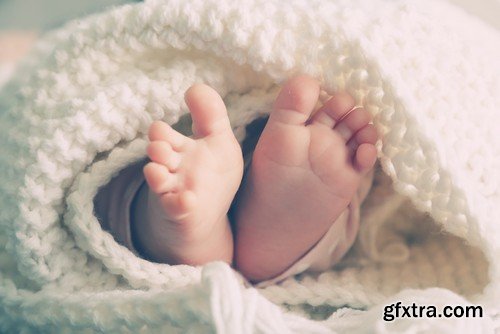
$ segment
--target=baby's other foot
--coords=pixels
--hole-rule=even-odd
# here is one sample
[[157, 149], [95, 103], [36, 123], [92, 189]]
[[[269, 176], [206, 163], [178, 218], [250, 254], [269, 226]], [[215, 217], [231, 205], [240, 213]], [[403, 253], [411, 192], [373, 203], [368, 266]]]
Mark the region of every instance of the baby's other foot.
[[148, 156], [153, 161], [144, 166], [144, 174], [148, 184], [141, 189], [137, 201], [134, 225], [136, 247], [147, 257], [154, 261], [175, 264], [200, 265], [213, 260], [220, 260], [231, 263], [233, 251], [233, 243], [231, 230], [227, 217], [228, 210], [241, 181], [243, 170], [243, 161], [240, 147], [232, 131], [224, 104], [220, 96], [211, 88], [205, 85], [198, 84], [193, 86], [186, 92], [185, 99], [193, 119], [193, 137], [189, 138], [176, 131], [164, 122], [156, 121], [150, 126], [149, 133], [150, 144], [147, 149]]
[[283, 272], [315, 245], [350, 203], [360, 184], [361, 179], [373, 166], [376, 160], [375, 144], [377, 135], [368, 112], [362, 108], [355, 108], [355, 100], [346, 93], [335, 94], [311, 117], [321, 91], [318, 82], [307, 76], [299, 76], [288, 81], [278, 96], [268, 122], [255, 149], [250, 170], [244, 181], [235, 212], [236, 220], [236, 238], [235, 261], [237, 267], [250, 280], [259, 281], [274, 277]]

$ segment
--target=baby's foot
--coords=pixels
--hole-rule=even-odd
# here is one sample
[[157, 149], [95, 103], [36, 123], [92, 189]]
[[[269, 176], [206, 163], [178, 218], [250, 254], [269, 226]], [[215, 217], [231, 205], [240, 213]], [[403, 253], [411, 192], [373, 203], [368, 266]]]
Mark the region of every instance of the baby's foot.
[[361, 178], [372, 168], [376, 160], [376, 151], [374, 144], [378, 138], [375, 129], [370, 123], [370, 114], [362, 108], [353, 109], [356, 101], [349, 95], [344, 93], [336, 94], [329, 100], [311, 117], [319, 95], [319, 83], [307, 76], [301, 76], [290, 80], [282, 89], [276, 101], [268, 122], [255, 149], [249, 173], [245, 178], [235, 211], [236, 223], [236, 238], [235, 261], [237, 267], [249, 280], [258, 281], [274, 277], [283, 272], [310, 249], [324, 235], [331, 225], [348, 206], [359, 186]]
[[227, 217], [228, 210], [241, 181], [243, 170], [243, 161], [240, 147], [232, 131], [223, 101], [215, 91], [206, 85], [194, 85], [186, 92], [185, 99], [193, 119], [193, 137], [189, 138], [179, 133], [163, 122], [157, 121], [152, 124], [149, 130], [150, 143], [147, 150], [148, 156], [153, 161], [144, 166], [144, 174], [149, 187], [145, 186], [140, 191], [136, 207], [134, 229], [136, 246], [147, 257], [154, 261], [172, 264], [182, 264], [199, 265], [216, 259], [232, 263], [233, 243], [231, 230]]

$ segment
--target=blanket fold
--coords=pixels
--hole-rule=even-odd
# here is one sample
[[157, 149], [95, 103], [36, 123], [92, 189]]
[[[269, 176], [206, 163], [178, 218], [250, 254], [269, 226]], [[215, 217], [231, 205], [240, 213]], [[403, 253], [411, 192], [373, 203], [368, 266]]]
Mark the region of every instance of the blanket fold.
[[[424, 331], [435, 332], [500, 331], [500, 111], [500, 33], [449, 4], [441, 1], [323, 0], [282, 2], [253, 0], [154, 0], [120, 7], [73, 22], [43, 37], [9, 83], [0, 90], [0, 332], [77, 332], [83, 329], [98, 332], [214, 331], [224, 333], [300, 333]], [[235, 135], [242, 142], [247, 124], [268, 114], [280, 84], [296, 73], [307, 73], [319, 79], [326, 93], [346, 90], [374, 116], [374, 123], [382, 138], [377, 147], [380, 163], [373, 190], [363, 207], [362, 226], [356, 246], [338, 266], [323, 273], [306, 273], [260, 290], [245, 286], [237, 273], [223, 263], [212, 263], [202, 267], [160, 265], [140, 259], [102, 230], [95, 216], [92, 201], [98, 190], [123, 168], [145, 156], [148, 125], [159, 118], [186, 131], [184, 92], [194, 82], [204, 82], [215, 88], [225, 100]], [[409, 305], [482, 305], [485, 314], [479, 318], [400, 318], [384, 321], [384, 307], [398, 302]]]

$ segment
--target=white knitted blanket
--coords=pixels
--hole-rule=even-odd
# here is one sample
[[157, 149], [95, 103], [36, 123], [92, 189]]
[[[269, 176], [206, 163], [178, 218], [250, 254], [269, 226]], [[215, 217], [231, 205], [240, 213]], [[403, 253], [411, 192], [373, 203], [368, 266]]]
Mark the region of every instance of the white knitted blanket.
[[[44, 37], [0, 95], [0, 332], [101, 332], [110, 333], [209, 332], [231, 333], [416, 332], [492, 333], [500, 328], [500, 33], [451, 6], [437, 1], [337, 0], [267, 0], [160, 0], [122, 7], [72, 23]], [[307, 273], [263, 289], [248, 288], [230, 267], [218, 262], [201, 267], [156, 265], [137, 257], [102, 230], [93, 212], [93, 199], [98, 189], [122, 168], [145, 156], [147, 126], [157, 118], [181, 126], [187, 110], [182, 94], [195, 81], [208, 83], [223, 95], [238, 139], [245, 137], [245, 125], [268, 112], [280, 82], [301, 71], [319, 78], [326, 92], [347, 90], [374, 115], [374, 123], [383, 138], [378, 145], [380, 165], [374, 188], [363, 208], [362, 227], [357, 244], [340, 265], [325, 273]], [[384, 321], [384, 307], [399, 301], [404, 305], [435, 306], [440, 314], [444, 306], [482, 305], [483, 317], [409, 317], [401, 313], [392, 321]]]

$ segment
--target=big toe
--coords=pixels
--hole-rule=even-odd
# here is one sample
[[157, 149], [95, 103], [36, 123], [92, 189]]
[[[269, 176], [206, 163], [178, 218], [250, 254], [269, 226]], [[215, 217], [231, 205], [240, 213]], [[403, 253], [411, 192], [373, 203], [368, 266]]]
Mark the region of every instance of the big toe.
[[320, 88], [319, 82], [313, 78], [307, 75], [299, 75], [288, 80], [282, 88], [274, 104], [272, 113], [269, 121], [278, 121], [283, 123], [301, 125], [306, 123], [314, 109], [319, 98]]
[[225, 105], [219, 94], [212, 88], [204, 84], [194, 84], [185, 92], [185, 100], [190, 110], [193, 121], [193, 125], [192, 127], [195, 138], [205, 137], [215, 133], [231, 129]]

